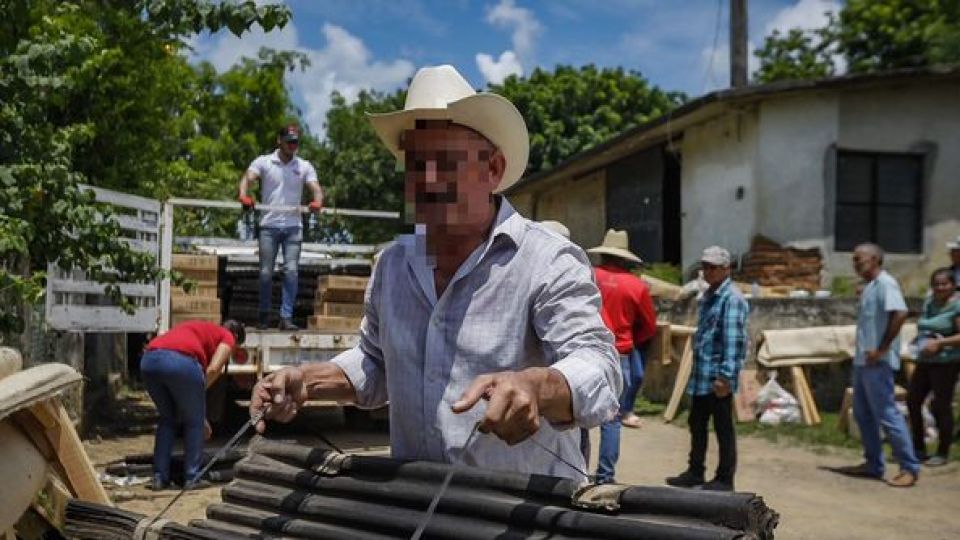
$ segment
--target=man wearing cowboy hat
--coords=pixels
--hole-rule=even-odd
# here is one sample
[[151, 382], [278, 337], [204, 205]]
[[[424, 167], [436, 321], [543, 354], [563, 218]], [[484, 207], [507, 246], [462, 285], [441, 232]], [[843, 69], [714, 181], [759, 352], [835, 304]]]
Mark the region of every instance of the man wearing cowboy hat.
[[[390, 403], [391, 451], [393, 458], [465, 463], [486, 468], [581, 478], [585, 464], [578, 447], [579, 431], [571, 428], [596, 426], [616, 413], [622, 380], [612, 337], [599, 316], [600, 298], [583, 251], [553, 232], [520, 216], [499, 193], [517, 181], [525, 170], [529, 147], [526, 125], [516, 108], [502, 96], [476, 92], [452, 66], [421, 68], [410, 83], [404, 110], [370, 116], [372, 127], [405, 169], [405, 214], [414, 225], [414, 234], [402, 236], [381, 254], [367, 291], [359, 345], [328, 362], [284, 369], [259, 382], [250, 401], [252, 414], [272, 402], [266, 417], [288, 422], [307, 398], [337, 399], [370, 408]], [[482, 434], [471, 438], [476, 425]]]
[[[688, 421], [691, 438], [688, 469], [679, 475], [665, 479], [667, 484], [679, 487], [701, 487], [706, 490], [733, 491], [737, 459], [736, 440], [733, 417], [732, 398], [737, 389], [739, 373], [746, 355], [748, 304], [731, 279], [731, 257], [729, 251], [719, 246], [705, 248], [701, 257], [703, 276], [709, 287], [700, 302], [697, 328], [693, 340], [694, 362], [686, 392], [691, 396], [691, 408]], [[708, 442], [708, 425], [711, 415], [719, 446], [719, 461], [714, 479], [704, 484], [705, 458]]]
[[605, 324], [614, 335], [624, 381], [624, 390], [621, 395], [619, 412], [616, 418], [601, 425], [597, 475], [598, 483], [614, 483], [615, 467], [619, 456], [621, 423], [630, 427], [639, 427], [639, 419], [633, 412], [634, 404], [643, 376], [644, 351], [656, 332], [656, 316], [648, 285], [630, 272], [630, 267], [642, 264], [642, 260], [628, 249], [629, 243], [628, 232], [611, 229], [606, 232], [602, 245], [586, 250], [600, 256], [600, 264], [595, 269], [595, 278], [602, 297], [601, 315]]

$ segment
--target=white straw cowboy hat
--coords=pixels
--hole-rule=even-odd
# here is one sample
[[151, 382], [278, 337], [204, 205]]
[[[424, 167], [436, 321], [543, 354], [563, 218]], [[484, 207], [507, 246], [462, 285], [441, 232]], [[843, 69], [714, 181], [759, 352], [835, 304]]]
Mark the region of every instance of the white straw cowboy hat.
[[627, 231], [610, 229], [606, 233], [602, 245], [587, 250], [588, 253], [603, 254], [619, 257], [637, 263], [643, 263], [641, 258], [629, 251], [629, 241]]
[[414, 128], [416, 120], [443, 119], [473, 129], [488, 139], [503, 153], [507, 166], [496, 191], [501, 192], [519, 180], [525, 170], [529, 154], [529, 138], [524, 119], [514, 105], [505, 98], [496, 94], [475, 91], [456, 69], [449, 65], [421, 68], [412, 79], [407, 93], [404, 110], [379, 114], [368, 113], [368, 118], [381, 140], [402, 165], [405, 153], [399, 146], [402, 132]]

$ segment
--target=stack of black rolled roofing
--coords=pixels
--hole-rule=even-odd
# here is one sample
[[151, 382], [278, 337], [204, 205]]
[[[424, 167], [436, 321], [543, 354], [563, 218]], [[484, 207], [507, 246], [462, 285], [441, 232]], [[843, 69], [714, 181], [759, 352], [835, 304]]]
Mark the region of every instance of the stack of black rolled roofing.
[[709, 492], [662, 487], [620, 486], [579, 490], [577, 483], [563, 478], [512, 473], [426, 462], [403, 462], [386, 458], [345, 455], [331, 451], [257, 438], [250, 444], [250, 455], [235, 465], [235, 480], [221, 491], [224, 502], [207, 507], [207, 519], [191, 522], [192, 527], [222, 533], [258, 531], [264, 537], [327, 539], [366, 539], [409, 538], [426, 517], [426, 510], [452, 466], [455, 474], [426, 527], [423, 538], [468, 540], [548, 538], [553, 539], [771, 539], [779, 517], [755, 494]]

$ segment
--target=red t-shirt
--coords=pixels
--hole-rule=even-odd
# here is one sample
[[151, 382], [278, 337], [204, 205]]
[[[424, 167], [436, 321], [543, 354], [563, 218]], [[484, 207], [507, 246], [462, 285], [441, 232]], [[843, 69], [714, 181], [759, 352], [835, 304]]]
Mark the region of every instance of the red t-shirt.
[[601, 315], [604, 323], [614, 335], [616, 348], [620, 354], [629, 354], [632, 348], [644, 346], [656, 333], [656, 316], [648, 285], [627, 270], [613, 265], [602, 265], [595, 268], [595, 278], [602, 297]]
[[235, 344], [235, 339], [232, 333], [218, 324], [205, 321], [188, 321], [174, 327], [164, 334], [155, 338], [148, 343], [146, 350], [162, 349], [175, 351], [195, 358], [205, 371], [219, 344], [226, 344], [232, 348]]

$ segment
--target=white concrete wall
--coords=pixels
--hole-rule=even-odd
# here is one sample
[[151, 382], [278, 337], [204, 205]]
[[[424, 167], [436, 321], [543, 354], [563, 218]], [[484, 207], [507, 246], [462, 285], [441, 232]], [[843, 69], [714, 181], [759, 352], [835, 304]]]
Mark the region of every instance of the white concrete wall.
[[[684, 134], [682, 153], [682, 258], [684, 271], [689, 270], [698, 261], [703, 249], [711, 245], [722, 245], [735, 255], [747, 252], [752, 237], [756, 230], [756, 216], [757, 190], [755, 186], [755, 163], [757, 147], [757, 111], [748, 110], [728, 113], [715, 120], [687, 129]], [[737, 200], [737, 189], [743, 187], [743, 197]]]
[[808, 94], [762, 102], [760, 106], [757, 159], [755, 170], [758, 194], [757, 205], [757, 231], [778, 242], [790, 241], [824, 248], [823, 239], [827, 233], [824, 222], [825, 214], [825, 153], [837, 139], [837, 113], [838, 101], [835, 95]]

